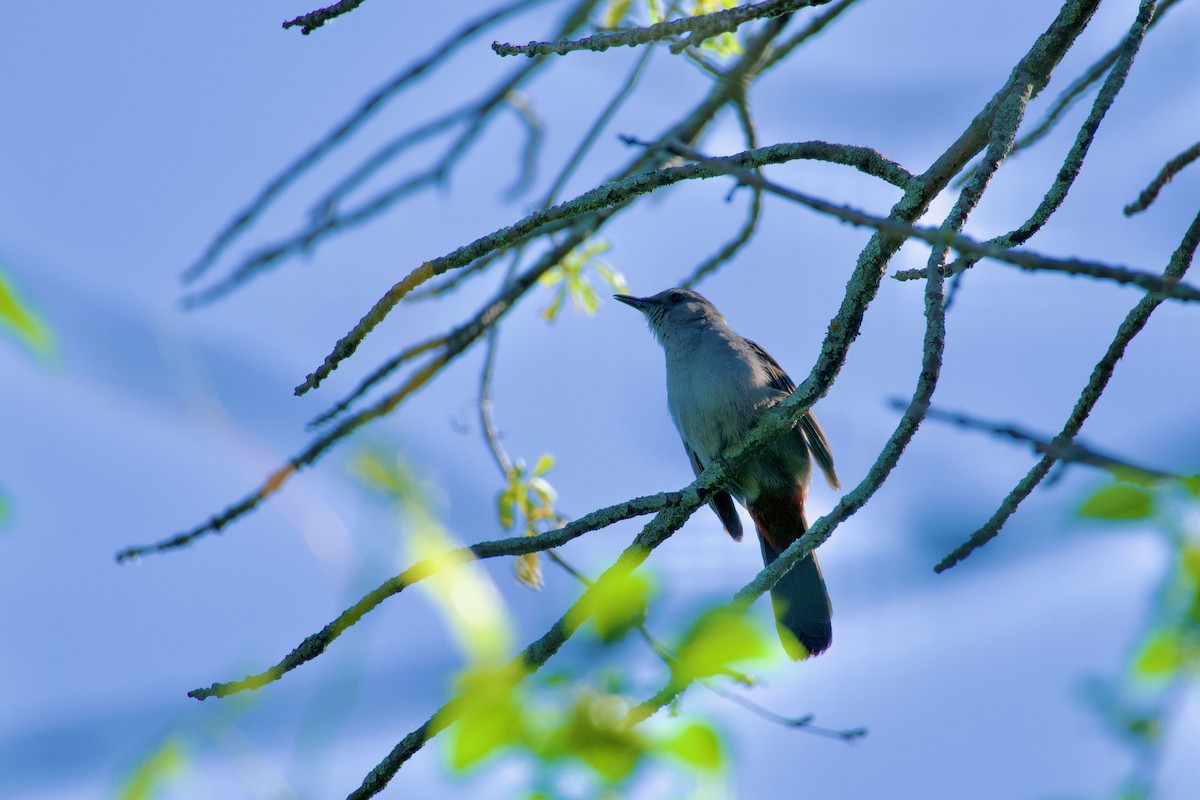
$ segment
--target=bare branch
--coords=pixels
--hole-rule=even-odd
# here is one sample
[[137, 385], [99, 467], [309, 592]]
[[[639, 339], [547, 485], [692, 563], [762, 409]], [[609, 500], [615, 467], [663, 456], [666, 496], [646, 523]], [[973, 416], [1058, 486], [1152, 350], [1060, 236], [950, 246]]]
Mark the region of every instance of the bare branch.
[[[1106, 352], [1094, 368], [1089, 379], [1062, 430], [1053, 440], [1059, 447], [1072, 443], [1103, 392], [1127, 346], [1144, 327], [1153, 312], [1164, 300], [1161, 296], [1147, 295], [1131, 310], [1119, 327], [1116, 335]], [[1004, 499], [992, 517], [963, 544], [950, 553], [935, 566], [935, 572], [941, 572], [952, 567], [995, 537], [1008, 519], [1031, 492], [1046, 476], [1057, 460], [1051, 453], [1042, 458]], [[1166, 280], [1180, 280], [1190, 266], [1200, 242], [1200, 213], [1198, 213], [1172, 256], [1163, 276]]]
[[1177, 174], [1190, 164], [1200, 158], [1200, 142], [1197, 142], [1167, 163], [1149, 185], [1141, 192], [1136, 200], [1123, 209], [1123, 213], [1128, 217], [1146, 210], [1155, 200], [1163, 187]]
[[[434, 377], [504, 315], [541, 275], [598, 229], [624, 206], [617, 205], [575, 220], [569, 234], [516, 281], [508, 285], [472, 320], [456, 329], [459, 335], [401, 386], [370, 407], [347, 419], [326, 434], [312, 441], [306, 449], [268, 477], [262, 486], [205, 523], [152, 545], [129, 547], [117, 554], [118, 562], [187, 545], [198, 538], [216, 532], [255, 508], [265, 499], [280, 489], [294, 472], [314, 461], [331, 446], [364, 425], [391, 412], [406, 398]], [[706, 98], [679, 122], [671, 127], [664, 136], [689, 142], [697, 136], [743, 81], [749, 80], [759, 65], [770, 42], [780, 32], [780, 20], [773, 20], [747, 44], [743, 56], [712, 88]], [[626, 171], [631, 173], [653, 168], [659, 164], [652, 157], [644, 156], [633, 161]]]
[[[1145, 32], [1154, 21], [1161, 18], [1161, 12], [1155, 13], [1153, 2], [1143, 2], [1134, 22], [1122, 43], [1112, 51], [1113, 61], [1112, 67], [1087, 117], [1077, 133], [1076, 138], [1053, 182], [1032, 214], [1016, 229], [987, 241], [986, 244], [1007, 249], [1024, 243], [1039, 231], [1060, 207], [1077, 177], [1100, 124], [1123, 87], [1134, 59], [1143, 42]], [[945, 275], [956, 275], [972, 267], [980, 258], [967, 255], [944, 267]], [[898, 271], [894, 276], [898, 280], [921, 278], [921, 270]], [[1019, 139], [1014, 152], [1020, 148]]]
[[708, 38], [736, 30], [740, 25], [753, 20], [772, 18], [788, 14], [804, 7], [823, 5], [831, 0], [766, 0], [757, 4], [745, 5], [707, 14], [661, 22], [649, 26], [614, 32], [602, 33], [576, 40], [562, 40], [555, 42], [532, 42], [522, 45], [494, 42], [491, 49], [500, 56], [524, 55], [530, 57], [554, 54], [560, 55], [581, 50], [600, 52], [616, 46], [635, 46], [664, 40], [687, 34], [685, 38], [671, 46], [671, 51], [677, 54], [688, 47], [697, 46]]
[[727, 173], [723, 165], [745, 168], [805, 158], [843, 164], [901, 186], [907, 185], [911, 179], [908, 172], [871, 149], [820, 142], [806, 142], [793, 144], [782, 144], [710, 161], [723, 166], [719, 170], [708, 165], [691, 165], [648, 172], [637, 172], [602, 185], [571, 200], [548, 209], [536, 211], [515, 223], [478, 239], [448, 254], [426, 262], [411, 272], [389, 290], [348, 334], [339, 341], [325, 361], [296, 388], [295, 393], [301, 395], [316, 387], [346, 358], [353, 354], [363, 339], [390, 311], [407, 294], [433, 277], [466, 265], [494, 251], [533, 234], [551, 223], [612, 208], [654, 190], [683, 180], [710, 178]]
[[622, 520], [657, 512], [679, 502], [679, 493], [661, 493], [657, 495], [637, 498], [594, 511], [560, 528], [534, 536], [519, 536], [484, 542], [448, 552], [435, 558], [418, 562], [374, 589], [318, 632], [309, 636], [280, 662], [266, 671], [238, 680], [189, 691], [188, 696], [202, 701], [211, 697], [222, 698], [242, 691], [257, 689], [281, 678], [284, 674], [321, 655], [336, 638], [389, 597], [398, 594], [408, 587], [448, 568], [463, 565], [474, 560], [539, 552], [561, 546], [586, 533], [606, 527]]
[[[1123, 42], [1106, 53], [1070, 84], [1055, 100], [1040, 122], [1031, 130], [1019, 138], [1013, 152], [1019, 152], [1034, 145], [1049, 133], [1079, 98], [1111, 68], [1127, 45]], [[1178, 0], [1164, 0], [1157, 8], [1148, 27], [1154, 27]]]
[[[1142, 477], [1148, 479], [1180, 479], [1184, 476], [1143, 467], [1102, 453], [1075, 441], [1051, 441], [1010, 424], [987, 421], [958, 412], [951, 412], [930, 407], [926, 412], [926, 418], [944, 422], [964, 428], [981, 431], [1031, 444], [1035, 453], [1048, 455], [1061, 462], [1082, 464], [1098, 468]], [[889, 402], [894, 409], [901, 410], [906, 404], [897, 397]]]
[[372, 94], [347, 118], [290, 164], [264, 187], [250, 204], [235, 216], [216, 236], [197, 261], [184, 272], [184, 281], [189, 282], [198, 278], [212, 266], [225, 250], [266, 208], [286, 188], [343, 141], [393, 97], [429, 72], [475, 35], [506, 18], [539, 4], [545, 0], [518, 0], [473, 20], [436, 45], [424, 58], [395, 76]]
[[314, 30], [321, 27], [327, 22], [351, 11], [361, 5], [364, 0], [340, 0], [336, 3], [316, 10], [287, 21], [282, 24], [282, 28], [301, 27], [302, 35], [308, 35]]
[[[736, 157], [713, 158], [681, 145], [658, 145], [695, 161], [701, 166], [733, 176], [741, 185], [757, 187], [853, 225], [873, 228], [896, 236], [918, 239], [934, 246], [951, 248], [962, 254], [991, 259], [1030, 271], [1051, 271], [1110, 280], [1117, 283], [1135, 285], [1148, 292], [1188, 302], [1200, 302], [1200, 289], [1156, 276], [1141, 270], [1078, 259], [1058, 259], [979, 242], [965, 236], [944, 230], [914, 225], [894, 219], [874, 216], [848, 206], [835, 204], [767, 181], [731, 159]], [[893, 277], [900, 281], [926, 277], [927, 268], [896, 272]], [[645, 146], [656, 145], [627, 140]], [[707, 174], [689, 177], [711, 177]]]

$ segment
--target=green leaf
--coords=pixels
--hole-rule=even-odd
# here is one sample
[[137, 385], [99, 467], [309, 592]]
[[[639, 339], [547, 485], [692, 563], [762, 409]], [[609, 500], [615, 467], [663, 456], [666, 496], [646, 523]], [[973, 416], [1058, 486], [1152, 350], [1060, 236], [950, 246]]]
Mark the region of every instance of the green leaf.
[[1183, 545], [1180, 554], [1180, 561], [1182, 570], [1194, 586], [1200, 587], [1200, 544], [1188, 542]]
[[771, 648], [762, 630], [743, 614], [739, 614], [726, 607], [720, 607], [706, 612], [698, 618], [688, 631], [676, 651], [677, 659], [673, 669], [678, 680], [683, 683], [721, 673], [736, 663], [768, 656], [771, 652]]
[[497, 500], [497, 510], [499, 522], [505, 530], [509, 530], [515, 525], [515, 509], [517, 489], [511, 485], [498, 495]]
[[602, 27], [611, 29], [616, 27], [625, 18], [629, 11], [631, 4], [631, 0], [610, 0], [610, 1], [602, 17]]
[[599, 637], [604, 641], [616, 641], [645, 620], [646, 606], [653, 587], [649, 578], [641, 574], [633, 573], [622, 576], [612, 576], [601, 579], [585, 592], [580, 604], [572, 610], [570, 623], [577, 626], [590, 618]]
[[547, 453], [540, 456], [533, 469], [533, 475], [538, 476], [544, 474], [553, 468], [554, 462], [553, 456]]
[[545, 585], [540, 565], [539, 553], [527, 553], [517, 557], [514, 564], [514, 570], [517, 580], [528, 588], [539, 590]]
[[7, 330], [12, 337], [38, 357], [47, 357], [53, 354], [55, 347], [54, 338], [48, 326], [36, 312], [20, 298], [13, 284], [1, 267], [0, 269], [0, 330]]
[[701, 48], [709, 50], [722, 57], [728, 57], [742, 54], [743, 50], [736, 36], [731, 32], [725, 32], [710, 38], [701, 43]]
[[599, 298], [595, 291], [586, 280], [579, 278], [571, 282], [573, 300], [586, 314], [591, 315], [595, 314], [599, 306]]
[[699, 770], [710, 771], [718, 770], [723, 766], [724, 758], [720, 741], [715, 731], [711, 726], [700, 723], [693, 723], [682, 729], [678, 734], [662, 743], [664, 751]]
[[1192, 496], [1200, 498], [1200, 474], [1189, 476], [1180, 476], [1179, 481]]
[[546, 321], [553, 323], [558, 314], [566, 294], [566, 287], [560, 286], [556, 293], [554, 298], [549, 306], [542, 310], [541, 314]]
[[462, 771], [475, 765], [497, 750], [520, 742], [523, 735], [523, 717], [516, 690], [521, 674], [519, 668], [506, 665], [499, 668], [477, 668], [464, 671], [456, 682], [459, 694], [446, 708], [444, 713], [457, 719], [453, 724], [448, 753], [451, 769]]
[[419, 486], [412, 472], [401, 458], [380, 448], [372, 447], [363, 450], [356, 454], [349, 464], [350, 471], [367, 489], [383, 495], [388, 499], [403, 503], [420, 503], [422, 499]]
[[595, 267], [605, 281], [615, 290], [619, 293], [628, 293], [630, 291], [623, 274], [602, 261], [596, 261]]
[[635, 729], [624, 722], [627, 711], [626, 702], [614, 695], [586, 692], [578, 699], [561, 730], [554, 737], [561, 753], [576, 757], [585, 763], [601, 778], [610, 783], [622, 781], [634, 771], [646, 750], [646, 742]]
[[6, 492], [0, 487], [0, 528], [7, 526], [10, 522], [12, 518], [12, 504]]
[[1161, 629], [1152, 633], [1150, 637], [1139, 650], [1134, 661], [1134, 668], [1142, 677], [1159, 678], [1175, 673], [1184, 664], [1184, 655], [1179, 631], [1175, 629]]
[[142, 760], [125, 781], [117, 795], [120, 800], [148, 800], [159, 795], [159, 789], [186, 766], [186, 753], [182, 742], [177, 736], [170, 736], [161, 745]]
[[531, 477], [527, 485], [538, 497], [541, 503], [545, 506], [549, 506], [553, 504], [556, 498], [556, 493], [552, 486], [542, 478], [538, 477]]
[[1079, 515], [1084, 517], [1113, 520], [1131, 520], [1144, 519], [1153, 515], [1155, 511], [1154, 495], [1143, 487], [1120, 483], [1116, 483], [1101, 489], [1090, 496], [1079, 509]]

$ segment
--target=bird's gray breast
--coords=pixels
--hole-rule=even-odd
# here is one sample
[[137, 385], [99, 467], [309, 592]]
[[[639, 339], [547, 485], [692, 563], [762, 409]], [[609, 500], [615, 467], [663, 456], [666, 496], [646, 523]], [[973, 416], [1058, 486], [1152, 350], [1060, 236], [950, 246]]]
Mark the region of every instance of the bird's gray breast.
[[699, 457], [704, 465], [742, 438], [761, 410], [776, 400], [779, 393], [771, 388], [763, 371], [746, 348], [738, 348], [739, 342], [722, 336], [708, 336], [688, 346], [671, 347], [667, 353], [668, 404], [673, 421], [685, 442]]

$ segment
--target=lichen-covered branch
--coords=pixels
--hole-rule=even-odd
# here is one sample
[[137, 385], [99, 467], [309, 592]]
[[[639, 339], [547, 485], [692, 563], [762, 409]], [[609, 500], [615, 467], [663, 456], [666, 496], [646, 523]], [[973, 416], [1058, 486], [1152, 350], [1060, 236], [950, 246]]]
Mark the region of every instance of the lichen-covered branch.
[[[1047, 135], [1091, 86], [1102, 78], [1116, 62], [1127, 44], [1122, 43], [1107, 52], [1069, 85], [1054, 101], [1049, 109], [1035, 127], [1020, 137], [1014, 149], [1014, 153], [1030, 148]], [[1178, 0], [1165, 0], [1159, 4], [1149, 27], [1155, 26]]]
[[[947, 411], [932, 407], [926, 410], [926, 418], [968, 429], [981, 431], [1032, 445], [1033, 451], [1040, 455], [1048, 455], [1060, 462], [1081, 464], [1129, 475], [1135, 475], [1150, 479], [1178, 479], [1184, 476], [1141, 466], [1100, 452], [1075, 441], [1053, 441], [1029, 432], [1011, 424], [988, 421], [964, 413]], [[891, 402], [892, 407], [901, 410], [905, 404], [897, 398]]]
[[1128, 217], [1146, 210], [1155, 200], [1162, 189], [1172, 178], [1186, 167], [1200, 158], [1200, 143], [1199, 141], [1169, 161], [1145, 189], [1141, 192], [1136, 200], [1123, 208], [1123, 213]]
[[365, 0], [340, 0], [336, 3], [307, 13], [282, 23], [284, 29], [300, 26], [302, 35], [308, 35], [314, 30], [321, 27], [329, 21], [352, 11], [362, 4]]
[[[1115, 337], [1095, 367], [1061, 432], [1053, 440], [1055, 447], [1066, 447], [1073, 441], [1105, 389], [1128, 345], [1145, 326], [1154, 310], [1164, 301], [1163, 297], [1151, 295], [1142, 299], [1128, 314], [1119, 327]], [[1023, 501], [1046, 476], [1057, 460], [1054, 455], [1048, 453], [1027, 473], [1004, 499], [993, 516], [966, 541], [935, 565], [935, 572], [942, 572], [954, 566], [976, 550], [992, 540]], [[1171, 258], [1163, 276], [1167, 280], [1181, 279], [1192, 263], [1197, 248], [1200, 244], [1200, 215], [1198, 213]]]
[[519, 0], [494, 10], [468, 23], [432, 48], [427, 55], [398, 74], [374, 92], [353, 112], [290, 164], [267, 184], [251, 202], [220, 230], [199, 258], [184, 273], [185, 283], [197, 279], [210, 269], [233, 241], [250, 226], [285, 189], [345, 140], [395, 96], [422, 78], [474, 36], [506, 18], [536, 5], [545, 0]]
[[534, 536], [519, 536], [483, 542], [448, 552], [438, 557], [416, 563], [371, 591], [319, 631], [309, 636], [281, 661], [266, 671], [240, 679], [190, 691], [187, 695], [201, 701], [211, 697], [222, 698], [242, 691], [257, 689], [280, 678], [285, 674], [322, 654], [337, 637], [385, 600], [410, 586], [443, 570], [468, 563], [475, 560], [540, 552], [561, 546], [586, 533], [609, 526], [619, 521], [659, 511], [678, 501], [678, 493], [661, 493], [657, 495], [637, 498], [594, 511], [560, 528]]
[[[616, 205], [574, 220], [569, 233], [516, 281], [509, 284], [472, 320], [455, 330], [462, 333], [412, 375], [404, 384], [371, 406], [345, 420], [327, 433], [313, 440], [306, 449], [271, 474], [260, 487], [205, 522], [155, 544], [129, 547], [116, 554], [119, 562], [188, 545], [200, 537], [217, 532], [255, 508], [268, 497], [277, 492], [297, 470], [312, 463], [329, 448], [364, 425], [391, 412], [405, 399], [440, 373], [442, 369], [474, 342], [488, 327], [495, 324], [534, 284], [539, 276], [596, 231], [625, 205]], [[780, 20], [773, 20], [747, 44], [744, 54], [722, 78], [716, 81], [706, 97], [693, 109], [664, 133], [663, 138], [689, 142], [699, 135], [717, 112], [741, 86], [755, 74], [770, 43], [781, 29]], [[626, 174], [655, 169], [660, 163], [655, 156], [642, 155], [625, 169]]]
[[[1134, 22], [1122, 43], [1112, 51], [1111, 69], [1055, 178], [1032, 214], [1016, 229], [989, 240], [984, 244], [1007, 249], [1025, 243], [1045, 225], [1062, 204], [1078, 176], [1099, 126], [1124, 85], [1134, 59], [1142, 44], [1146, 30], [1156, 20], [1161, 18], [1161, 10], [1156, 13], [1153, 2], [1143, 2]], [[972, 267], [980, 259], [969, 255], [960, 258], [942, 269], [947, 276], [958, 274]], [[910, 280], [924, 277], [922, 270], [902, 270], [892, 276], [898, 280]], [[1019, 139], [1013, 153], [1019, 149]]]
[[[890, 218], [878, 217], [845, 205], [837, 205], [766, 180], [727, 157], [721, 159], [711, 158], [689, 148], [667, 144], [668, 149], [694, 160], [700, 165], [734, 177], [742, 185], [756, 187], [854, 225], [873, 228], [900, 237], [917, 239], [938, 247], [949, 247], [962, 254], [968, 254], [976, 259], [987, 258], [1031, 271], [1048, 271], [1106, 279], [1118, 283], [1135, 285], [1149, 292], [1188, 302], [1200, 302], [1200, 289], [1132, 268], [1079, 259], [1059, 259], [976, 241], [968, 237], [942, 229], [914, 225]], [[895, 273], [897, 280], [907, 280], [926, 277], [927, 268]], [[939, 271], [946, 271], [945, 266], [938, 266]]]
[[[424, 263], [396, 283], [334, 348], [324, 362], [294, 390], [298, 396], [317, 387], [342, 361], [352, 355], [366, 335], [410, 292], [434, 277], [463, 266], [526, 237], [553, 223], [608, 209], [655, 190], [684, 180], [709, 178], [727, 174], [727, 169], [697, 164], [645, 172], [636, 172], [602, 185], [573, 199], [547, 209], [536, 211], [511, 225], [493, 232], [447, 254]], [[912, 177], [903, 168], [868, 148], [817, 142], [804, 142], [771, 146], [711, 161], [716, 164], [742, 169], [799, 159], [814, 159], [847, 165], [902, 187], [907, 185]]]
[[672, 52], [678, 53], [688, 47], [697, 46], [707, 39], [737, 29], [740, 25], [753, 20], [778, 17], [808, 6], [824, 5], [831, 0], [768, 0], [756, 4], [742, 5], [712, 13], [656, 23], [649, 26], [620, 31], [602, 33], [576, 40], [561, 40], [553, 42], [532, 42], [522, 45], [494, 42], [491, 49], [500, 56], [524, 55], [531, 58], [553, 54], [561, 55], [582, 50], [600, 52], [613, 47], [642, 45], [686, 35], [684, 39], [672, 45]]

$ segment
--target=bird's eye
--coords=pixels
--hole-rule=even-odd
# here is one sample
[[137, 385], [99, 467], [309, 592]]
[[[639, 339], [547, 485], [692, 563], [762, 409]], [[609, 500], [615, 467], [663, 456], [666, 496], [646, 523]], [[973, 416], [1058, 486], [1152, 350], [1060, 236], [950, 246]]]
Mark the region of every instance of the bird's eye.
[[673, 304], [677, 304], [683, 301], [684, 297], [682, 293], [678, 292], [673, 292], [668, 296], [669, 301]]

